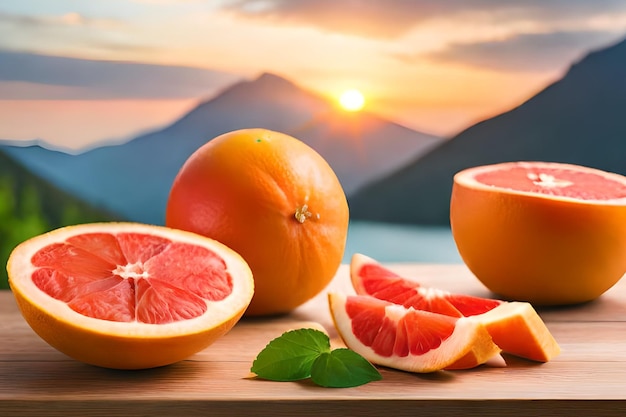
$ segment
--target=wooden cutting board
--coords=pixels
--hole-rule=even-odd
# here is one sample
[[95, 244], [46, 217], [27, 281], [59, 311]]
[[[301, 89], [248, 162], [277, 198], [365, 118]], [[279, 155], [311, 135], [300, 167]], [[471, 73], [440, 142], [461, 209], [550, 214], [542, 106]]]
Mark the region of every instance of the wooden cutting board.
[[[356, 415], [361, 416], [443, 416], [459, 414], [465, 416], [525, 416], [540, 415], [563, 416], [623, 416], [626, 412], [626, 280], [622, 280], [601, 298], [585, 305], [539, 311], [562, 348], [562, 354], [549, 363], [539, 364], [508, 356], [506, 367], [483, 366], [472, 370], [423, 374], [414, 374], [381, 368], [383, 379], [360, 387], [343, 389], [320, 388], [309, 381], [283, 383], [266, 381], [251, 377], [249, 370], [253, 359], [269, 341], [290, 329], [322, 326], [330, 335], [334, 346], [341, 346], [329, 314], [325, 292], [288, 315], [270, 318], [251, 318], [240, 321], [231, 332], [205, 350], [182, 362], [162, 368], [140, 371], [119, 371], [103, 369], [79, 363], [54, 350], [34, 334], [22, 318], [9, 291], [0, 291], [0, 416], [183, 416], [187, 415], [272, 416]], [[491, 296], [463, 265], [430, 265], [396, 264], [388, 266], [400, 273], [415, 277], [425, 284], [453, 291], [485, 296]], [[327, 290], [351, 292], [347, 266], [343, 265]]]

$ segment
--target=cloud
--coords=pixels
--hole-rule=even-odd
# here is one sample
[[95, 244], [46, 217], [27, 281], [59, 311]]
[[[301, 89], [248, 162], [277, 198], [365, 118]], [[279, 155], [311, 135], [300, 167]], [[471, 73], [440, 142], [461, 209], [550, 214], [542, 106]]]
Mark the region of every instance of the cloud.
[[0, 82], [4, 87], [0, 96], [6, 99], [70, 99], [153, 98], [202, 98], [218, 89], [235, 81], [240, 77], [229, 73], [190, 67], [154, 65], [128, 62], [91, 60], [0, 50]]
[[282, 24], [296, 26], [303, 25], [316, 27], [334, 32], [353, 34], [371, 37], [393, 38], [402, 34], [412, 27], [422, 17], [413, 13], [407, 13], [407, 8], [412, 9], [409, 2], [392, 0], [387, 2], [375, 1], [291, 0], [287, 1], [281, 0], [266, 1], [262, 0], [230, 0], [221, 8], [241, 17], [264, 20], [272, 24]]
[[21, 26], [37, 26], [41, 24], [43, 20], [39, 17], [26, 15], [19, 15], [0, 12], [0, 24], [16, 25]]
[[0, 24], [16, 26], [28, 28], [47, 27], [61, 27], [59, 26], [72, 27], [91, 27], [112, 28], [121, 26], [125, 23], [117, 19], [99, 18], [90, 18], [76, 12], [70, 12], [60, 15], [20, 15], [0, 12]]
[[426, 21], [438, 18], [453, 19], [474, 14], [488, 14], [495, 24], [502, 24], [507, 21], [530, 20], [541, 22], [550, 22], [581, 19], [620, 12], [626, 12], [626, 0], [505, 0], [447, 0], [443, 1], [423, 0], [359, 0], [345, 1], [323, 0], [225, 0], [221, 9], [241, 17], [264, 20], [271, 24], [302, 25], [316, 27], [330, 31], [367, 37], [390, 38], [400, 37], [415, 27]]
[[207, 1], [205, 0], [131, 0], [131, 2], [135, 3], [153, 5], [173, 5], [183, 3], [201, 3]]
[[549, 71], [578, 59], [582, 53], [599, 47], [616, 40], [620, 35], [614, 32], [600, 31], [578, 31], [574, 32], [562, 31], [564, 32], [519, 34], [503, 40], [472, 43], [457, 43], [448, 45], [445, 49], [421, 55], [395, 55], [396, 58], [407, 62], [416, 62], [420, 60], [432, 60], [440, 62], [457, 63], [494, 70], [516, 72]]

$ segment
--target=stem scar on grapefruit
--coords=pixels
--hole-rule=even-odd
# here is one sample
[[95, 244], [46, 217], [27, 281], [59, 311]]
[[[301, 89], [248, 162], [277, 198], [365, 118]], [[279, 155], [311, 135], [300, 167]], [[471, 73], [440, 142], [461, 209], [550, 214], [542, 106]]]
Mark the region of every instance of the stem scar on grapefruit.
[[171, 227], [191, 231], [220, 241], [240, 254], [250, 266], [255, 280], [255, 294], [246, 314], [252, 316], [286, 313], [320, 293], [335, 275], [343, 258], [347, 235], [349, 215], [347, 201], [342, 187], [332, 168], [315, 150], [299, 140], [285, 134], [262, 129], [245, 129], [227, 133], [210, 140], [189, 157], [174, 180], [167, 203], [165, 225]]
[[358, 253], [353, 255], [350, 265], [350, 278], [357, 294], [367, 295], [408, 307], [456, 317], [472, 317], [484, 325], [494, 341], [504, 352], [538, 362], [547, 362], [560, 353], [560, 347], [549, 330], [532, 305], [526, 302], [510, 302], [461, 294], [454, 294], [441, 289], [423, 286], [416, 280], [400, 276], [370, 257]]
[[626, 177], [591, 168], [567, 164], [539, 162], [513, 162], [469, 168], [454, 175], [450, 207], [450, 219], [452, 234], [462, 259], [475, 276], [489, 289], [505, 299], [531, 302], [537, 305], [561, 305], [581, 303], [597, 298], [615, 284], [626, 272]]
[[92, 223], [61, 228], [30, 239], [17, 246], [10, 255], [7, 265], [10, 286], [25, 320], [38, 335], [53, 347], [73, 358], [92, 365], [120, 369], [141, 369], [167, 365], [184, 359], [205, 348], [231, 329], [243, 314], [253, 296], [254, 282], [249, 267], [239, 255], [219, 242], [191, 233], [158, 226], [130, 223]]
[[348, 347], [375, 364], [411, 372], [427, 373], [448, 369], [461, 369], [470, 362], [472, 367], [486, 362], [494, 356], [499, 354], [500, 350], [493, 342], [488, 332], [481, 323], [470, 318], [458, 318], [405, 307], [369, 296], [332, 293], [328, 293], [330, 310], [336, 328], [341, 338]]

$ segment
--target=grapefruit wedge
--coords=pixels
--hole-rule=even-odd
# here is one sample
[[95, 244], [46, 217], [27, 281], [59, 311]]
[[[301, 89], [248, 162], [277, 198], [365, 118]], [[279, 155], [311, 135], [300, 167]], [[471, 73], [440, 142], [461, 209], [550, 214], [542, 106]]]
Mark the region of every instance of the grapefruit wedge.
[[369, 296], [332, 293], [328, 294], [331, 314], [338, 333], [347, 346], [374, 364], [411, 372], [427, 373], [448, 369], [463, 369], [469, 363], [472, 367], [486, 362], [501, 351], [495, 344], [486, 329], [479, 321], [464, 317], [458, 318], [405, 307]]
[[9, 283], [24, 318], [36, 333], [53, 347], [77, 360], [106, 368], [133, 369], [157, 367], [180, 361], [205, 348], [232, 328], [242, 315], [252, 299], [254, 287], [252, 275], [247, 263], [235, 252], [216, 241], [187, 232], [156, 226], [131, 223], [96, 223], [65, 227], [27, 240], [14, 249], [7, 263]]
[[350, 278], [357, 294], [367, 295], [407, 307], [448, 315], [454, 317], [472, 317], [484, 325], [494, 341], [504, 352], [538, 362], [547, 362], [560, 353], [560, 347], [532, 305], [526, 302], [510, 302], [461, 294], [454, 294], [440, 289], [423, 286], [417, 281], [400, 276], [369, 257], [358, 253], [353, 255], [350, 266]]

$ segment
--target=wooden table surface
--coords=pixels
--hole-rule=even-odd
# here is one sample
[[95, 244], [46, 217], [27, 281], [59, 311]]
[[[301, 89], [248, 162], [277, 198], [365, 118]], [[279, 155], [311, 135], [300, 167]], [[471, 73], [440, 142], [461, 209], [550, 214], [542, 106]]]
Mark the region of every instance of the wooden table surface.
[[[506, 367], [483, 366], [472, 370], [414, 374], [380, 368], [384, 379], [355, 388], [331, 389], [316, 386], [309, 381], [293, 382], [272, 382], [250, 377], [249, 370], [254, 357], [270, 340], [287, 330], [321, 324], [329, 333], [334, 343], [340, 344], [329, 315], [325, 292], [287, 316], [266, 319], [244, 319], [229, 333], [209, 348], [184, 361], [162, 368], [139, 371], [120, 371], [103, 369], [79, 363], [54, 350], [34, 334], [22, 318], [9, 291], [0, 291], [0, 416], [181, 416], [319, 416], [448, 416], [624, 416], [626, 412], [626, 279], [622, 280], [597, 301], [578, 306], [539, 311], [562, 348], [562, 353], [549, 363], [539, 364], [508, 356]], [[427, 265], [393, 264], [388, 266], [405, 275], [415, 277], [425, 284], [481, 296], [491, 296], [463, 265]], [[351, 292], [347, 266], [343, 265], [328, 289]]]

